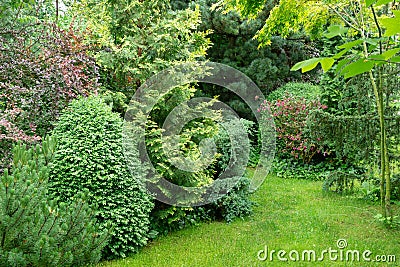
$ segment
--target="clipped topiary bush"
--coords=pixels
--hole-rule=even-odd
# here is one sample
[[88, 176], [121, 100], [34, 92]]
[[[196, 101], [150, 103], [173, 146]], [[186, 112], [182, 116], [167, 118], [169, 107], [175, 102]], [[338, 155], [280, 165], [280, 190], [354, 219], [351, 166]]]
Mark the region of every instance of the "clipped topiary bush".
[[148, 194], [137, 179], [131, 175], [127, 168], [123, 153], [122, 142], [122, 132], [123, 122], [119, 115], [111, 111], [111, 107], [104, 103], [100, 97], [88, 97], [73, 101], [63, 114], [53, 132], [58, 139], [57, 151], [51, 172], [52, 192], [63, 201], [67, 201], [78, 192], [88, 189], [90, 203], [98, 205], [97, 218], [103, 227], [110, 222], [113, 227], [112, 236], [104, 254], [107, 257], [125, 257], [128, 253], [137, 251], [141, 247], [146, 244], [149, 236], [149, 214], [153, 207], [152, 197]]
[[106, 243], [108, 235], [106, 231], [100, 230], [94, 218], [94, 211], [89, 206], [83, 193], [74, 195], [74, 200], [68, 203], [56, 203], [48, 193], [48, 187], [49, 165], [54, 155], [55, 139], [45, 139], [42, 146], [38, 145], [29, 149], [20, 144], [16, 145], [13, 150], [13, 162], [10, 174], [7, 168], [0, 178], [0, 266], [79, 266], [97, 263], [101, 256], [101, 251]]

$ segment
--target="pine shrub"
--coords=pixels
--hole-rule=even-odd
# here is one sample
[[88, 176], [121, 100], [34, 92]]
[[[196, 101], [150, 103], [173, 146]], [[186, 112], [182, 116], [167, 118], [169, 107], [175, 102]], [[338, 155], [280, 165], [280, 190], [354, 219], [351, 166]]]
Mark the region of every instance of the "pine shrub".
[[55, 200], [51, 199], [48, 193], [48, 185], [49, 165], [54, 155], [55, 140], [48, 138], [43, 142], [42, 147], [38, 145], [29, 149], [20, 144], [16, 145], [13, 150], [13, 162], [10, 174], [7, 168], [0, 180], [0, 266], [79, 266], [98, 262], [100, 258], [102, 249], [105, 245], [108, 236], [106, 232], [99, 229], [94, 218], [94, 211], [89, 207], [87, 200], [83, 194], [76, 194], [73, 201], [58, 205]]

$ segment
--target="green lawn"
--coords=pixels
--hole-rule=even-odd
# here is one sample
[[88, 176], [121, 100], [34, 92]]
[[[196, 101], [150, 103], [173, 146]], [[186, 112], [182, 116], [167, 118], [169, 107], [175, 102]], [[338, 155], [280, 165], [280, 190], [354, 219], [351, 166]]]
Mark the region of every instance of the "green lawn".
[[[253, 196], [254, 200], [259, 204], [255, 209], [255, 214], [244, 220], [238, 220], [230, 224], [219, 222], [204, 224], [169, 234], [152, 242], [139, 253], [128, 258], [111, 262], [103, 262], [98, 266], [152, 266], [222, 266], [335, 266], [400, 266], [400, 231], [387, 229], [373, 218], [380, 210], [378, 205], [372, 205], [361, 200], [322, 192], [322, 182], [317, 182], [302, 180], [281, 179], [274, 176], [268, 176], [264, 183]], [[323, 250], [331, 249], [338, 250], [337, 243], [338, 239], [345, 239], [349, 245], [344, 250], [343, 259], [348, 250], [371, 251], [370, 259], [375, 259], [375, 255], [395, 255], [397, 263], [386, 263], [330, 261], [329, 255], [325, 254], [325, 260], [321, 262], [298, 261], [280, 262], [276, 254], [273, 254], [273, 263], [268, 258], [265, 262], [258, 260], [257, 253], [267, 245], [269, 250], [284, 250], [288, 253], [292, 250], [297, 250], [301, 261], [303, 250], [315, 250], [318, 258]], [[395, 212], [399, 215], [399, 208], [395, 206]]]

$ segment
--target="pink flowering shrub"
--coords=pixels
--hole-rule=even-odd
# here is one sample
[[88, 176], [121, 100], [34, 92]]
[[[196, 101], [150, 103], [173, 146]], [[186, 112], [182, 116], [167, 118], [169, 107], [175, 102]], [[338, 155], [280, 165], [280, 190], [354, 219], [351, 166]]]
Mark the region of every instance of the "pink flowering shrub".
[[285, 98], [270, 102], [266, 102], [259, 107], [259, 112], [264, 112], [269, 108], [275, 122], [277, 138], [276, 146], [278, 155], [284, 158], [288, 158], [292, 157], [296, 159], [300, 159], [305, 163], [309, 163], [316, 154], [321, 154], [324, 156], [328, 153], [324, 148], [322, 137], [318, 137], [315, 139], [311, 138], [310, 134], [307, 129], [307, 121], [308, 115], [311, 111], [325, 109], [328, 107], [323, 105], [317, 100], [306, 100], [305, 98], [286, 96]]
[[61, 111], [72, 100], [79, 96], [86, 96], [97, 91], [97, 74], [94, 61], [87, 54], [88, 48], [83, 44], [81, 35], [74, 32], [72, 27], [68, 30], [62, 30], [52, 25], [41, 24], [25, 28], [17, 32], [11, 29], [0, 34], [0, 174], [9, 163], [11, 147], [16, 142], [33, 143], [41, 140], [43, 136], [51, 130]]

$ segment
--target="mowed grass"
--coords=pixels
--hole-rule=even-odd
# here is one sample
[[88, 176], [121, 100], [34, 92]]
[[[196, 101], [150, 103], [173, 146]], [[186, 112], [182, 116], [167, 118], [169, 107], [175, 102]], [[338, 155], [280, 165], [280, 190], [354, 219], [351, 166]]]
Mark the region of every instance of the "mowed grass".
[[[400, 266], [400, 231], [388, 229], [373, 218], [380, 211], [380, 207], [365, 201], [333, 194], [327, 194], [322, 191], [322, 182], [302, 180], [283, 179], [270, 175], [252, 197], [258, 204], [255, 208], [254, 215], [243, 220], [237, 220], [230, 224], [222, 222], [205, 223], [182, 230], [157, 239], [144, 248], [140, 252], [125, 259], [108, 262], [103, 262], [98, 266], [109, 267], [136, 266], [168, 267], [183, 266], [332, 266]], [[337, 243], [338, 239], [346, 239], [348, 246], [343, 251], [343, 260], [347, 250], [371, 251], [370, 259], [374, 260], [376, 255], [396, 255], [396, 262], [384, 263], [357, 261], [349, 262], [337, 260], [329, 261], [329, 255], [325, 253], [325, 260], [311, 262], [307, 260], [301, 261], [303, 250], [315, 250], [318, 258], [323, 250], [331, 249], [338, 250]], [[288, 253], [293, 250], [299, 251], [300, 261], [292, 261], [280, 262], [275, 252], [272, 260], [260, 261], [257, 256], [259, 250], [263, 250], [268, 245], [269, 254], [273, 250], [284, 250]], [[395, 213], [399, 215], [399, 207], [394, 207]]]

